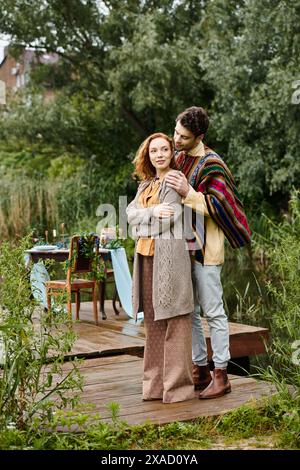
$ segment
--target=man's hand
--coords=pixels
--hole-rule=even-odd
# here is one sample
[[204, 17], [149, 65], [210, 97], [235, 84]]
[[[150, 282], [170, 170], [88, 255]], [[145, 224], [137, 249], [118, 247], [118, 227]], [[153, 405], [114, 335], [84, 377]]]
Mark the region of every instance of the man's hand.
[[153, 210], [153, 216], [157, 218], [170, 218], [173, 214], [174, 216], [174, 209], [167, 203], [163, 203], [156, 205]]
[[187, 180], [185, 176], [182, 172], [178, 173], [177, 173], [170, 171], [165, 177], [165, 179], [167, 186], [172, 188], [180, 195], [185, 198], [187, 195], [189, 191], [189, 185]]

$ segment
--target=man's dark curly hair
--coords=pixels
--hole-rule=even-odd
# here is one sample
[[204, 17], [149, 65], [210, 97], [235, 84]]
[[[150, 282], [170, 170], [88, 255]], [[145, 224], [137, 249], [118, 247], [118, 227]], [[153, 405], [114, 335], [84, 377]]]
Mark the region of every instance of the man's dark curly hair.
[[179, 121], [181, 125], [190, 131], [196, 137], [207, 132], [209, 125], [209, 119], [207, 114], [205, 110], [201, 107], [191, 106], [193, 107], [188, 108], [181, 113], [177, 116], [176, 121], [177, 122]]

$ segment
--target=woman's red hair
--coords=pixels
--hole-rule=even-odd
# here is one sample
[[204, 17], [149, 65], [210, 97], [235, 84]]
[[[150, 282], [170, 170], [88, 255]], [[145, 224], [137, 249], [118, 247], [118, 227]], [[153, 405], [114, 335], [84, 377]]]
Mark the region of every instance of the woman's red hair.
[[[173, 141], [170, 137], [163, 133], [154, 133], [145, 139], [139, 148], [133, 161], [135, 168], [133, 175], [135, 177], [137, 177], [141, 180], [146, 180], [152, 178], [156, 175], [156, 170], [150, 161], [149, 150], [150, 145], [151, 141], [157, 138], [162, 138], [168, 142], [173, 155], [174, 149]], [[172, 159], [170, 165], [171, 168], [175, 168], [174, 158], [172, 155]]]

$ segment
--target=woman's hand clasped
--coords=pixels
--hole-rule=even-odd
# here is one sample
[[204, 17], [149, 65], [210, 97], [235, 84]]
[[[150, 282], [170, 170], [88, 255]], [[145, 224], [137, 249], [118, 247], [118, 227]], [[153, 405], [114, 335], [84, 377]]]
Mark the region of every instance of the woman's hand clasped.
[[157, 218], [169, 218], [173, 216], [174, 214], [174, 209], [167, 203], [163, 203], [156, 205], [153, 210], [153, 216]]

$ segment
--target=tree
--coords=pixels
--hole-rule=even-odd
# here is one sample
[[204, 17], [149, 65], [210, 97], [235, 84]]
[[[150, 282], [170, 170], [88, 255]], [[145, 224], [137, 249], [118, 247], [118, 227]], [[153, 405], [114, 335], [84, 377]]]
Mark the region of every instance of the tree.
[[300, 161], [298, 139], [300, 132], [300, 107], [292, 103], [293, 83], [300, 75], [299, 59], [300, 55], [300, 37], [299, 22], [300, 6], [297, 0], [286, 1], [278, 0], [253, 0], [249, 2], [233, 1], [229, 3], [219, 0], [209, 4], [203, 21], [206, 43], [203, 54], [205, 64], [206, 78], [209, 83], [213, 80], [215, 89], [215, 99], [213, 105], [214, 124], [217, 130], [219, 140], [225, 143], [224, 151], [240, 181], [240, 190], [260, 207], [263, 199], [267, 199], [278, 207], [287, 200], [291, 187], [299, 184], [300, 170]]
[[[115, 109], [118, 117], [128, 122], [141, 139], [159, 126], [170, 129], [169, 119], [164, 118], [163, 113], [175, 114], [184, 106], [190, 104], [191, 99], [204, 98], [206, 89], [198, 85], [201, 81], [201, 71], [198, 66], [198, 51], [196, 47], [189, 47], [189, 37], [193, 26], [199, 19], [201, 12], [194, 16], [199, 2], [189, 1], [176, 2], [172, 0], [154, 1], [125, 0], [121, 2], [113, 1], [99, 2], [95, 0], [68, 0], [64, 2], [53, 0], [43, 1], [18, 0], [14, 1], [0, 0], [0, 8], [5, 20], [1, 26], [2, 32], [11, 36], [16, 55], [21, 47], [32, 46], [38, 51], [57, 52], [61, 58], [61, 66], [70, 79], [70, 94], [79, 90], [90, 98], [102, 101]], [[182, 24], [186, 30], [182, 35]]]
[[[299, 60], [299, 2], [295, 0], [213, 0], [123, 0], [65, 0], [0, 0], [0, 9], [3, 19], [0, 32], [11, 35], [15, 52], [26, 45], [34, 46], [39, 51], [57, 52], [61, 57], [58, 68], [35, 74], [34, 81], [41, 83], [51, 74], [52, 83], [61, 90], [55, 103], [40, 109], [40, 116], [25, 107], [17, 111], [19, 118], [23, 116], [23, 124], [5, 135], [35, 139], [38, 134], [42, 135], [44, 143], [55, 143], [57, 149], [61, 146], [63, 151], [79, 153], [85, 160], [95, 155], [96, 160], [110, 172], [127, 163], [144, 137], [154, 131], [172, 132], [175, 115], [187, 106], [202, 105], [208, 109], [213, 122], [206, 141], [225, 158], [238, 180], [240, 189], [251, 207], [259, 209], [264, 199], [276, 208], [284, 206], [292, 186], [298, 184], [300, 169], [298, 145], [300, 105], [292, 103], [293, 84], [300, 79]], [[11, 117], [6, 114], [2, 129], [13, 128]], [[33, 116], [29, 124], [26, 114]]]

